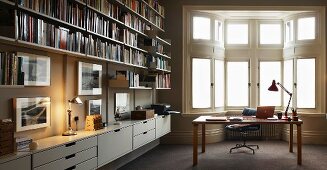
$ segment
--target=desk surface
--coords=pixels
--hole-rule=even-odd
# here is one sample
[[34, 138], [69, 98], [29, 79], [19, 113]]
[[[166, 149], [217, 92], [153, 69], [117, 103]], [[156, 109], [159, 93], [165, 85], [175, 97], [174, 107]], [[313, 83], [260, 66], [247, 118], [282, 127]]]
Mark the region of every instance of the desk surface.
[[300, 120], [296, 121], [290, 120], [292, 121], [278, 119], [276, 120], [261, 119], [250, 116], [243, 116], [242, 115], [243, 119], [242, 121], [232, 121], [228, 120], [224, 121], [212, 121], [214, 120], [207, 121], [206, 118], [212, 117], [210, 116], [201, 116], [191, 122], [194, 124], [247, 124], [251, 123], [262, 124], [303, 124], [303, 121], [299, 119]]

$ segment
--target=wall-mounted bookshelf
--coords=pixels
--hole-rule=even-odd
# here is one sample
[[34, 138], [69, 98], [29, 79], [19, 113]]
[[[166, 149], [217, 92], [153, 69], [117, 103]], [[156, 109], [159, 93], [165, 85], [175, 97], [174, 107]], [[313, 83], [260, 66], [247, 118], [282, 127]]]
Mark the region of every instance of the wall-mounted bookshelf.
[[[154, 47], [163, 46], [171, 46], [170, 42], [163, 39], [158, 36], [160, 32], [164, 32], [164, 8], [160, 6], [156, 0], [102, 0], [98, 1], [80, 0], [73, 0], [69, 1], [61, 0], [56, 1], [36, 0], [31, 0], [27, 1], [23, 0], [17, 1], [0, 0], [1, 8], [8, 8], [14, 11], [13, 17], [8, 19], [14, 20], [15, 24], [13, 27], [14, 37], [7, 37], [4, 35], [0, 35], [1, 43], [22, 47], [40, 50], [82, 58], [103, 61], [124, 66], [153, 71], [163, 74], [168, 74], [172, 71], [164, 67], [150, 68], [149, 57], [154, 57], [164, 61], [168, 64], [171, 59], [169, 53], [163, 52], [158, 52], [158, 50], [149, 50], [142, 45], [146, 41], [152, 40], [157, 42]], [[57, 2], [56, 5], [51, 3]]]

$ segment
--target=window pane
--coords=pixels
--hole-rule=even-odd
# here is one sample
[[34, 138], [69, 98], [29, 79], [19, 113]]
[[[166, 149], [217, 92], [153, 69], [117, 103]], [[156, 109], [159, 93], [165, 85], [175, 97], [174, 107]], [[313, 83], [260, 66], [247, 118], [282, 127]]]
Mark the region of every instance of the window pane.
[[193, 17], [193, 39], [199, 39], [210, 40], [210, 18], [200, 17]]
[[215, 41], [222, 41], [222, 23], [220, 21], [216, 20], [215, 21]]
[[294, 37], [293, 34], [293, 20], [289, 20], [291, 21], [286, 22], [285, 27], [285, 41], [286, 43], [294, 40], [293, 37]]
[[262, 61], [264, 62], [260, 62], [260, 105], [263, 106], [281, 106], [281, 90], [280, 88], [278, 92], [272, 91], [268, 91], [268, 89], [271, 85], [273, 79], [274, 80], [279, 83], [281, 79], [281, 62], [277, 61], [268, 61], [270, 62]]
[[315, 59], [298, 59], [297, 62], [297, 107], [300, 108], [315, 108]]
[[248, 84], [249, 80], [248, 73], [249, 69], [248, 68], [248, 62], [227, 62], [227, 105], [230, 106], [248, 106], [248, 97], [249, 91]]
[[279, 24], [260, 24], [260, 44], [281, 44], [281, 25]]
[[[283, 85], [289, 92], [293, 93], [293, 60], [285, 60], [284, 63], [284, 71], [283, 75], [284, 75]], [[290, 97], [284, 90], [283, 94], [284, 98], [284, 103], [283, 101], [285, 108], [287, 105]], [[292, 107], [292, 102], [291, 100], [290, 107]]]
[[224, 90], [225, 92], [224, 85], [224, 61], [220, 60], [215, 60], [215, 107], [223, 107], [224, 105]]
[[193, 62], [192, 69], [192, 100], [193, 98], [192, 104], [193, 108], [208, 108], [210, 107], [211, 99], [211, 88], [210, 69], [211, 71], [210, 64], [210, 59], [198, 59], [194, 58], [192, 64]]
[[304, 40], [315, 39], [315, 17], [310, 17], [308, 18], [302, 18], [298, 19], [298, 40]]
[[227, 27], [227, 43], [230, 44], [248, 44], [248, 24], [228, 24]]

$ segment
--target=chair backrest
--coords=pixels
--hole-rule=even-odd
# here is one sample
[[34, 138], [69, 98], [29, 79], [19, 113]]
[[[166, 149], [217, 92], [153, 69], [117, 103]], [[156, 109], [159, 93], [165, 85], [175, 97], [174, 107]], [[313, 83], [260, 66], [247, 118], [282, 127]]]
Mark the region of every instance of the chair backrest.
[[244, 108], [242, 114], [244, 116], [255, 116], [257, 112], [257, 110], [252, 108]]

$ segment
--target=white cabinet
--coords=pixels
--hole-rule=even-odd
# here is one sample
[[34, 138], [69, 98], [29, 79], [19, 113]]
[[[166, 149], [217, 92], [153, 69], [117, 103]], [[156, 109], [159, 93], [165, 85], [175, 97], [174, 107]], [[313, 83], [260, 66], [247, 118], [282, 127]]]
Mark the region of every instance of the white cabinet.
[[153, 129], [142, 133], [138, 135], [133, 137], [133, 149], [136, 149], [154, 140], [155, 140], [155, 129]]
[[169, 115], [161, 115], [156, 118], [156, 139], [157, 139], [163, 136], [171, 131], [171, 116]]
[[132, 151], [132, 148], [133, 126], [130, 126], [126, 127], [105, 133], [98, 136], [98, 163], [99, 167], [112, 161], [122, 156], [131, 151]]
[[133, 136], [139, 135], [140, 134], [146, 132], [155, 128], [155, 119], [148, 119], [150, 120], [145, 120], [137, 123], [133, 125]]
[[[33, 154], [33, 169], [38, 170], [52, 170], [69, 169], [73, 169], [77, 165], [88, 160], [92, 159], [97, 157], [97, 136], [94, 137], [86, 138], [82, 140], [76, 141], [62, 145], [42, 151]], [[94, 168], [98, 166], [96, 165]]]
[[0, 169], [3, 170], [31, 170], [31, 157], [30, 155], [28, 156], [23, 157], [13, 160], [0, 164]]

